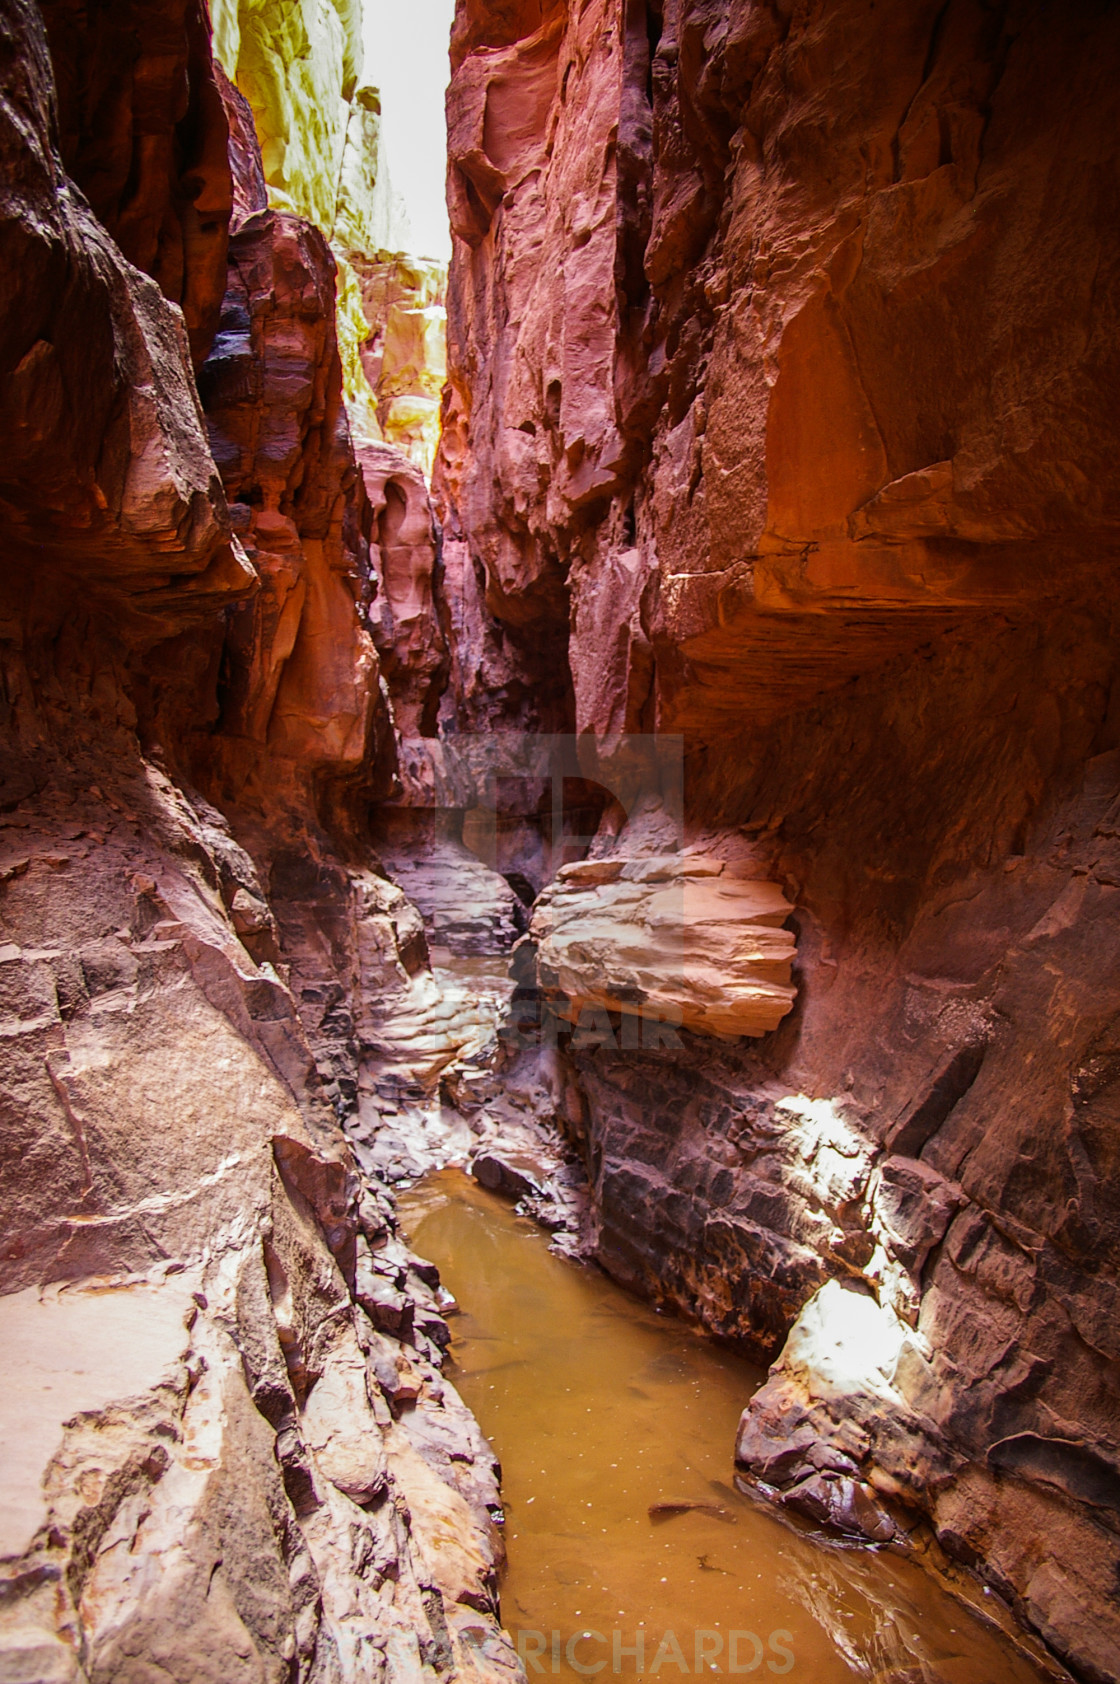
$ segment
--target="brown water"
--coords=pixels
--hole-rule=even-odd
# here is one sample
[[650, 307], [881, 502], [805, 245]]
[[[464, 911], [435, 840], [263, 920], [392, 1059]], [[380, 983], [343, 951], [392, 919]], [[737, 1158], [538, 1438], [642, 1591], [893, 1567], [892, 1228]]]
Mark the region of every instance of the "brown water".
[[[402, 1218], [412, 1245], [437, 1264], [460, 1305], [448, 1371], [502, 1460], [508, 1565], [502, 1588], [502, 1619], [525, 1655], [529, 1677], [635, 1676], [640, 1633], [647, 1676], [669, 1679], [718, 1672], [831, 1684], [858, 1678], [885, 1684], [1032, 1684], [1053, 1674], [1037, 1667], [915, 1564], [884, 1552], [843, 1546], [790, 1526], [732, 1488], [734, 1433], [742, 1407], [762, 1378], [760, 1372], [676, 1321], [632, 1299], [597, 1271], [572, 1264], [547, 1251], [547, 1236], [456, 1170], [435, 1173], [400, 1199]], [[651, 1519], [651, 1505], [685, 1503], [706, 1506]]]

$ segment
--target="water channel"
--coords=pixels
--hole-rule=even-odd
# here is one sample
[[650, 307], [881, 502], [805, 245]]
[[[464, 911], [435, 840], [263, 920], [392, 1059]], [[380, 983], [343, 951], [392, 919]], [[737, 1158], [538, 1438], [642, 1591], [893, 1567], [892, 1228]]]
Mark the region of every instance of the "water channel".
[[678, 1321], [634, 1300], [595, 1269], [574, 1264], [548, 1251], [547, 1235], [456, 1169], [432, 1174], [399, 1198], [403, 1225], [416, 1250], [435, 1261], [459, 1304], [448, 1371], [502, 1461], [508, 1565], [502, 1584], [502, 1621], [519, 1644], [530, 1679], [643, 1675], [671, 1679], [703, 1673], [786, 1677], [809, 1684], [1035, 1684], [1051, 1676], [983, 1618], [985, 1602], [975, 1614], [918, 1565], [891, 1553], [840, 1544], [785, 1522], [733, 1488], [732, 1451], [739, 1414], [762, 1373]]

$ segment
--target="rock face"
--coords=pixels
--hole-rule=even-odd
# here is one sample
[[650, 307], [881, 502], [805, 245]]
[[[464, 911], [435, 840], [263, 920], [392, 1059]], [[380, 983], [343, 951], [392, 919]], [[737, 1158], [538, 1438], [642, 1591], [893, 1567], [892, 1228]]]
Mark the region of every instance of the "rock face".
[[339, 261], [338, 331], [347, 394], [355, 413], [376, 436], [375, 400], [364, 375], [360, 350], [367, 333], [358, 282], [346, 254], [352, 249], [365, 252], [406, 243], [401, 207], [394, 201], [380, 154], [380, 105], [376, 88], [363, 80], [362, 8], [355, 0], [320, 5], [311, 0], [286, 0], [279, 6], [252, 0], [218, 0], [213, 8], [215, 50], [224, 72], [247, 100], [261, 146], [263, 172], [271, 206], [309, 221], [334, 244]]
[[[209, 453], [190, 370], [183, 317], [169, 308], [155, 283], [127, 264], [64, 170], [52, 141], [53, 93], [44, 30], [36, 12], [17, 9], [0, 71], [3, 77], [0, 153], [3, 168], [1, 409], [6, 445], [1, 494], [10, 551], [74, 573], [90, 572], [94, 591], [113, 594], [139, 637], [165, 635], [181, 604], [227, 599], [252, 586], [252, 572], [231, 533], [225, 500]], [[29, 599], [36, 589], [34, 568], [8, 582]]]
[[794, 949], [793, 934], [781, 928], [792, 908], [776, 885], [738, 876], [724, 862], [679, 855], [631, 860], [600, 858], [565, 865], [535, 903], [530, 930], [537, 946], [537, 976], [544, 991], [558, 1000], [560, 1012], [578, 1024], [603, 1011], [636, 1013], [650, 1027], [659, 1024], [680, 1026], [723, 1039], [761, 1036], [776, 1028], [793, 1004], [795, 991], [789, 981]]
[[449, 653], [436, 599], [436, 574], [439, 563], [438, 530], [422, 471], [403, 452], [386, 445], [363, 441], [357, 450], [366, 493], [371, 507], [371, 562], [378, 585], [370, 613], [371, 628], [391, 698], [397, 730], [402, 741], [434, 736], [440, 698], [447, 685]]
[[406, 452], [427, 477], [431, 474], [439, 437], [441, 392], [446, 378], [446, 267], [435, 261], [401, 254], [372, 256], [353, 251], [349, 257], [359, 278], [363, 309], [370, 331], [361, 348], [362, 364], [378, 400], [378, 421], [386, 440]]
[[[445, 495], [486, 569], [489, 608], [508, 626], [553, 619], [571, 592], [572, 674], [581, 728], [635, 721], [648, 701], [662, 729], [733, 727], [788, 711], [968, 613], [1015, 606], [1065, 587], [1087, 545], [1115, 539], [1116, 486], [1099, 431], [1054, 369], [1076, 367], [1085, 404], [1102, 403], [1113, 375], [1110, 335], [1099, 330], [1067, 351], [1053, 334], [1026, 368], [1011, 348], [1048, 307], [1066, 323], [1089, 316], [1087, 277], [1114, 258], [1110, 232], [1079, 159], [1106, 158], [1113, 25], [1095, 14], [1059, 40], [1041, 18], [1020, 30], [1005, 13], [961, 4], [942, 27], [936, 6], [913, 9], [870, 51], [872, 26], [854, 4], [788, 23], [766, 5], [688, 6], [647, 21], [606, 2], [574, 25], [559, 8], [530, 30], [472, 7], [449, 96], [450, 200], [458, 250], [450, 297], [450, 436], [444, 462]], [[1075, 119], [1052, 88], [1055, 65], [1093, 66]], [[1021, 432], [1003, 427], [989, 393], [1014, 363]], [[1055, 465], [1078, 459], [1087, 487]], [[1041, 543], [1055, 565], [1033, 561]]]
[[377, 706], [376, 655], [361, 622], [371, 591], [368, 562], [369, 515], [350, 441], [333, 323], [334, 265], [322, 235], [298, 219], [266, 210], [247, 219], [231, 242], [230, 285], [224, 302], [219, 337], [200, 377], [209, 435], [238, 529], [264, 584], [230, 631], [231, 670], [226, 680], [220, 734], [237, 745], [257, 744], [312, 778], [325, 768], [359, 774], [369, 759]]
[[390, 185], [381, 139], [381, 110], [378, 90], [364, 73], [361, 0], [286, 0], [280, 5], [252, 0], [217, 0], [214, 10], [216, 52], [225, 71], [251, 109], [263, 152], [262, 167], [270, 205], [311, 222], [329, 241], [337, 263], [337, 329], [346, 396], [355, 428], [363, 439], [384, 440], [405, 451], [425, 474], [430, 474], [439, 430], [439, 398], [446, 371], [443, 264], [406, 255], [411, 239], [406, 207]]
[[199, 0], [154, 8], [138, 3], [103, 8], [94, 13], [64, 0], [49, 0], [42, 8], [55, 70], [61, 163], [128, 260], [156, 280], [163, 294], [182, 306], [196, 367], [212, 341], [225, 282], [230, 193], [225, 114], [212, 59], [207, 13]]
[[[359, 821], [396, 757], [365, 612], [371, 593], [368, 512], [342, 409], [331, 257], [314, 228], [259, 206], [251, 130], [235, 100], [235, 191], [201, 13], [114, 3], [91, 15], [51, 7], [51, 37], [64, 87], [57, 123], [51, 49], [36, 6], [9, 0], [0, 19], [0, 400], [6, 446], [0, 516], [6, 566], [0, 572], [0, 1336], [3, 1340], [0, 1674], [14, 1678], [104, 1684], [151, 1679], [351, 1680], [521, 1676], [496, 1616], [499, 1499], [494, 1458], [439, 1368], [446, 1340], [434, 1271], [403, 1248], [384, 1188], [362, 1181], [337, 1120], [356, 1113], [362, 1011], [383, 1010], [425, 965], [420, 918], [379, 871]], [[208, 298], [232, 205], [237, 207], [231, 266], [219, 325]], [[212, 405], [208, 431], [191, 368], [219, 327], [202, 379]], [[129, 263], [106, 225], [150, 268], [153, 279]], [[63, 165], [59, 137], [103, 224]]]
[[[1118, 795], [1116, 352], [1112, 297], [1120, 255], [1102, 184], [1114, 172], [1120, 25], [1106, 7], [1066, 16], [1005, 6], [705, 5], [514, 8], [463, 1], [454, 31], [448, 196], [456, 242], [449, 287], [449, 390], [436, 480], [446, 537], [448, 603], [475, 658], [451, 674], [464, 727], [560, 720], [601, 740], [654, 729], [684, 738], [687, 849], [711, 854], [733, 839], [795, 908], [795, 1008], [756, 1043], [728, 1046], [682, 1028], [679, 1048], [627, 1046], [621, 1032], [566, 1053], [607, 1267], [769, 1357], [790, 1348], [743, 1427], [743, 1462], [818, 1517], [881, 1537], [885, 1502], [930, 1514], [947, 1547], [983, 1571], [1083, 1677], [1116, 1680], [1117, 1362], [1112, 1335], [1118, 1220], [1112, 1023], [1118, 1014], [1114, 810]], [[875, 1338], [837, 1381], [819, 1335], [855, 1298]], [[650, 852], [612, 819], [611, 857]], [[626, 930], [605, 932], [596, 961], [619, 953]], [[580, 999], [586, 966], [559, 993]], [[807, 1462], [811, 1438], [834, 1449]]]
[[[1, 1318], [6, 1350], [3, 1576], [6, 1587], [0, 1654], [14, 1676], [83, 1680], [140, 1679], [157, 1663], [176, 1677], [269, 1676], [405, 1677], [502, 1664], [503, 1643], [489, 1617], [498, 1551], [486, 1511], [499, 1502], [492, 1461], [436, 1365], [441, 1324], [423, 1277], [409, 1277], [386, 1204], [361, 1191], [322, 1102], [292, 994], [237, 924], [264, 900], [246, 856], [117, 732], [119, 752], [60, 681], [48, 709], [32, 710], [43, 668], [26, 677], [18, 717], [21, 747], [38, 726], [33, 787], [14, 791], [2, 834], [5, 1160]], [[450, 1433], [460, 1451], [449, 1471], [426, 1448]], [[67, 727], [65, 754], [53, 746], [49, 726]], [[91, 673], [106, 694], [106, 668]]]
[[[366, 804], [389, 786], [395, 750], [367, 616], [376, 581], [369, 564], [370, 509], [350, 440], [333, 319], [333, 259], [320, 232], [295, 217], [267, 210], [251, 216], [231, 239], [230, 280], [215, 348], [200, 375], [211, 443], [261, 588], [196, 650], [195, 661], [216, 670], [219, 683], [211, 729], [186, 736], [188, 774], [222, 810], [231, 813], [259, 868], [292, 972], [291, 982], [327, 1093], [339, 1117], [355, 1110], [361, 1039], [371, 1003], [387, 990], [406, 993], [425, 952], [419, 923], [400, 895], [356, 852]], [[338, 856], [340, 838], [351, 841], [350, 870]], [[180, 705], [173, 695], [159, 700], [163, 714]]]
[[440, 836], [410, 821], [430, 815], [390, 809], [382, 811], [380, 838], [381, 855], [424, 917], [432, 945], [458, 957], [507, 956], [524, 927], [524, 913], [517, 896], [503, 876], [487, 867], [457, 838]]

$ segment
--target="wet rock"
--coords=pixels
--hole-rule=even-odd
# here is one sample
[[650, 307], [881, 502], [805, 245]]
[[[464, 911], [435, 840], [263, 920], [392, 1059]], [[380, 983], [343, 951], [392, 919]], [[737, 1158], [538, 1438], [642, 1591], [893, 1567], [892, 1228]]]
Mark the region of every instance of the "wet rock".
[[843, 1532], [877, 1542], [887, 1542], [895, 1537], [897, 1529], [889, 1514], [877, 1500], [874, 1491], [866, 1482], [827, 1473], [816, 1473], [798, 1482], [783, 1493], [782, 1502], [797, 1511]]
[[696, 1500], [679, 1500], [677, 1501], [663, 1501], [650, 1505], [648, 1510], [649, 1518], [656, 1522], [670, 1519], [689, 1512], [702, 1512], [733, 1525], [737, 1518], [728, 1510], [714, 1503]]
[[512, 1153], [501, 1155], [491, 1150], [477, 1154], [470, 1165], [471, 1173], [480, 1184], [509, 1198], [518, 1199], [526, 1195], [541, 1192], [546, 1176], [542, 1173], [540, 1165], [530, 1158]]
[[361, 1274], [357, 1286], [358, 1300], [376, 1329], [407, 1341], [413, 1330], [415, 1307], [405, 1295], [384, 1280], [369, 1274]]
[[818, 1431], [809, 1418], [808, 1411], [783, 1399], [784, 1409], [771, 1413], [762, 1402], [743, 1413], [736, 1445], [736, 1462], [749, 1468], [760, 1480], [773, 1485], [783, 1485], [790, 1479], [796, 1479], [807, 1466], [811, 1452], [820, 1442]]

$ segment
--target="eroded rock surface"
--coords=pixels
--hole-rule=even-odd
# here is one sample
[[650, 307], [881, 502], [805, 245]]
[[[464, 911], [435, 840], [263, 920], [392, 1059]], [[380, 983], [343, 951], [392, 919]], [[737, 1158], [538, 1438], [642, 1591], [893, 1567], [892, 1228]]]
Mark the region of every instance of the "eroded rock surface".
[[[5, 1664], [26, 1676], [108, 1680], [142, 1676], [154, 1658], [176, 1677], [237, 1676], [247, 1665], [274, 1676], [400, 1677], [508, 1673], [513, 1663], [492, 1617], [499, 1546], [482, 1511], [499, 1507], [492, 1463], [437, 1368], [444, 1330], [429, 1279], [398, 1245], [386, 1200], [360, 1187], [304, 1031], [264, 892], [250, 860], [216, 814], [141, 755], [128, 723], [98, 715], [115, 692], [104, 629], [92, 640], [86, 623], [87, 687], [75, 683], [68, 636], [57, 639], [61, 670], [47, 659], [5, 666], [21, 760], [8, 763], [2, 850], [5, 1152], [2, 1250], [7, 1371], [5, 1455], [14, 1458], [3, 1548]], [[453, 1478], [448, 1479], [446, 1436], [458, 1445]]]
[[[252, 572], [232, 535], [225, 500], [209, 453], [190, 369], [185, 319], [168, 305], [155, 282], [128, 265], [65, 171], [53, 139], [54, 93], [45, 35], [39, 13], [31, 5], [14, 8], [0, 69], [0, 146], [3, 278], [0, 410], [6, 442], [1, 493], [10, 554], [91, 577], [91, 589], [112, 594], [137, 637], [165, 635], [181, 604], [230, 600], [252, 586]], [[13, 567], [12, 582], [30, 596], [38, 568]], [[169, 183], [157, 177], [158, 190], [166, 196]]]
[[795, 992], [788, 979], [795, 945], [791, 934], [782, 927], [792, 908], [777, 885], [742, 876], [722, 861], [679, 855], [667, 857], [597, 858], [564, 866], [535, 903], [530, 931], [537, 945], [537, 974], [543, 990], [557, 999], [560, 1011], [578, 1025], [594, 1009], [623, 1012], [725, 1038], [763, 1035], [775, 1028], [792, 1006]]
[[377, 419], [387, 441], [406, 452], [427, 477], [431, 474], [439, 437], [441, 392], [446, 376], [446, 266], [432, 259], [416, 258], [402, 253], [373, 255], [352, 252], [349, 257], [359, 278], [363, 309], [370, 331], [361, 348], [363, 366], [378, 400]]
[[171, 5], [115, 4], [92, 10], [62, 0], [48, 0], [42, 8], [56, 78], [61, 163], [128, 260], [156, 280], [162, 292], [182, 306], [196, 368], [207, 353], [215, 331], [226, 275], [226, 245], [231, 209], [226, 120], [212, 56], [208, 15], [200, 0], [178, 0]]
[[406, 744], [417, 738], [434, 736], [440, 699], [446, 686], [450, 662], [445, 631], [440, 622], [436, 591], [436, 572], [439, 565], [439, 531], [422, 471], [406, 454], [391, 446], [363, 441], [357, 451], [371, 512], [371, 561], [377, 581], [376, 598], [370, 609], [371, 628], [391, 698], [397, 734]]
[[[55, 149], [51, 56], [38, 10], [15, 0], [5, 8], [0, 76], [0, 405], [6, 418], [0, 586], [0, 1112], [0, 1328], [5, 1346], [0, 1671], [13, 1678], [107, 1684], [148, 1678], [330, 1680], [521, 1677], [497, 1618], [500, 1501], [495, 1460], [439, 1367], [448, 1338], [437, 1274], [401, 1245], [383, 1184], [361, 1178], [338, 1121], [357, 1112], [361, 1017], [407, 989], [426, 961], [420, 917], [381, 872], [358, 821], [396, 756], [365, 613], [371, 591], [364, 496], [342, 409], [331, 258], [314, 228], [254, 204], [252, 136], [238, 107], [237, 192], [220, 157], [199, 189], [238, 213], [221, 327], [208, 368], [211, 436], [198, 401], [184, 316], [199, 269], [180, 195], [186, 130], [209, 147], [179, 16], [108, 7], [103, 44], [140, 40], [135, 55], [85, 57], [90, 101], [109, 77], [106, 170], [138, 156], [141, 208], [184, 258], [142, 275], [93, 216]], [[77, 100], [84, 122], [76, 157], [90, 170], [97, 111]]]
[[[449, 200], [456, 243], [449, 288], [449, 389], [436, 483], [444, 529], [449, 610], [473, 659], [451, 670], [460, 729], [567, 725], [600, 741], [656, 730], [683, 737], [686, 848], [718, 855], [745, 844], [756, 877], [783, 886], [797, 940], [794, 1008], [758, 1042], [727, 1046], [683, 1028], [677, 1048], [626, 1043], [627, 1013], [611, 1013], [593, 1044], [560, 1043], [568, 1124], [583, 1146], [601, 1226], [597, 1254], [615, 1273], [772, 1358], [792, 1344], [740, 1439], [745, 1462], [820, 1519], [881, 1537], [883, 1503], [930, 1515], [949, 1550], [978, 1566], [1083, 1677], [1116, 1680], [1120, 1639], [1109, 1587], [1120, 1564], [1112, 1496], [1120, 1464], [1112, 1250], [1118, 1207], [1110, 1070], [1118, 994], [1112, 811], [1117, 798], [1115, 332], [1100, 280], [1120, 271], [1115, 224], [1099, 189], [1115, 168], [1118, 20], [1105, 8], [1068, 17], [970, 3], [868, 12], [853, 4], [514, 7], [463, 2], [453, 36]], [[842, 1287], [894, 1329], [884, 1362], [830, 1389], [805, 1329], [827, 1323]], [[611, 816], [610, 856], [650, 852]], [[625, 933], [605, 931], [595, 963], [616, 953]]]
[[[1009, 12], [959, 4], [942, 24], [932, 3], [881, 33], [856, 7], [834, 6], [788, 20], [767, 5], [689, 6], [644, 17], [606, 1], [575, 19], [558, 7], [544, 21], [504, 22], [493, 45], [491, 8], [470, 8], [483, 43], [459, 57], [449, 97], [450, 199], [458, 252], [451, 284], [448, 425], [442, 466], [445, 495], [486, 570], [488, 605], [504, 625], [547, 627], [571, 593], [572, 674], [580, 726], [636, 728], [650, 706], [662, 729], [708, 730], [783, 713], [970, 612], [1038, 601], [1058, 584], [1038, 545], [1068, 574], [1090, 543], [1115, 542], [1114, 482], [1087, 410], [1110, 388], [1112, 347], [1102, 322], [1067, 355], [1040, 328], [1037, 355], [1013, 355], [1014, 323], [1089, 319], [1088, 277], [1116, 259], [1110, 228], [1078, 159], [1110, 157], [1112, 23], [1096, 12], [1068, 33], [1040, 16], [1021, 27]], [[1055, 65], [1084, 66], [1092, 84], [1074, 116], [1052, 79]], [[1016, 378], [1022, 432], [1004, 429], [988, 394]], [[1059, 464], [1076, 459], [1093, 491], [1083, 496]], [[1055, 357], [1080, 371], [1070, 385], [1051, 380]]]

